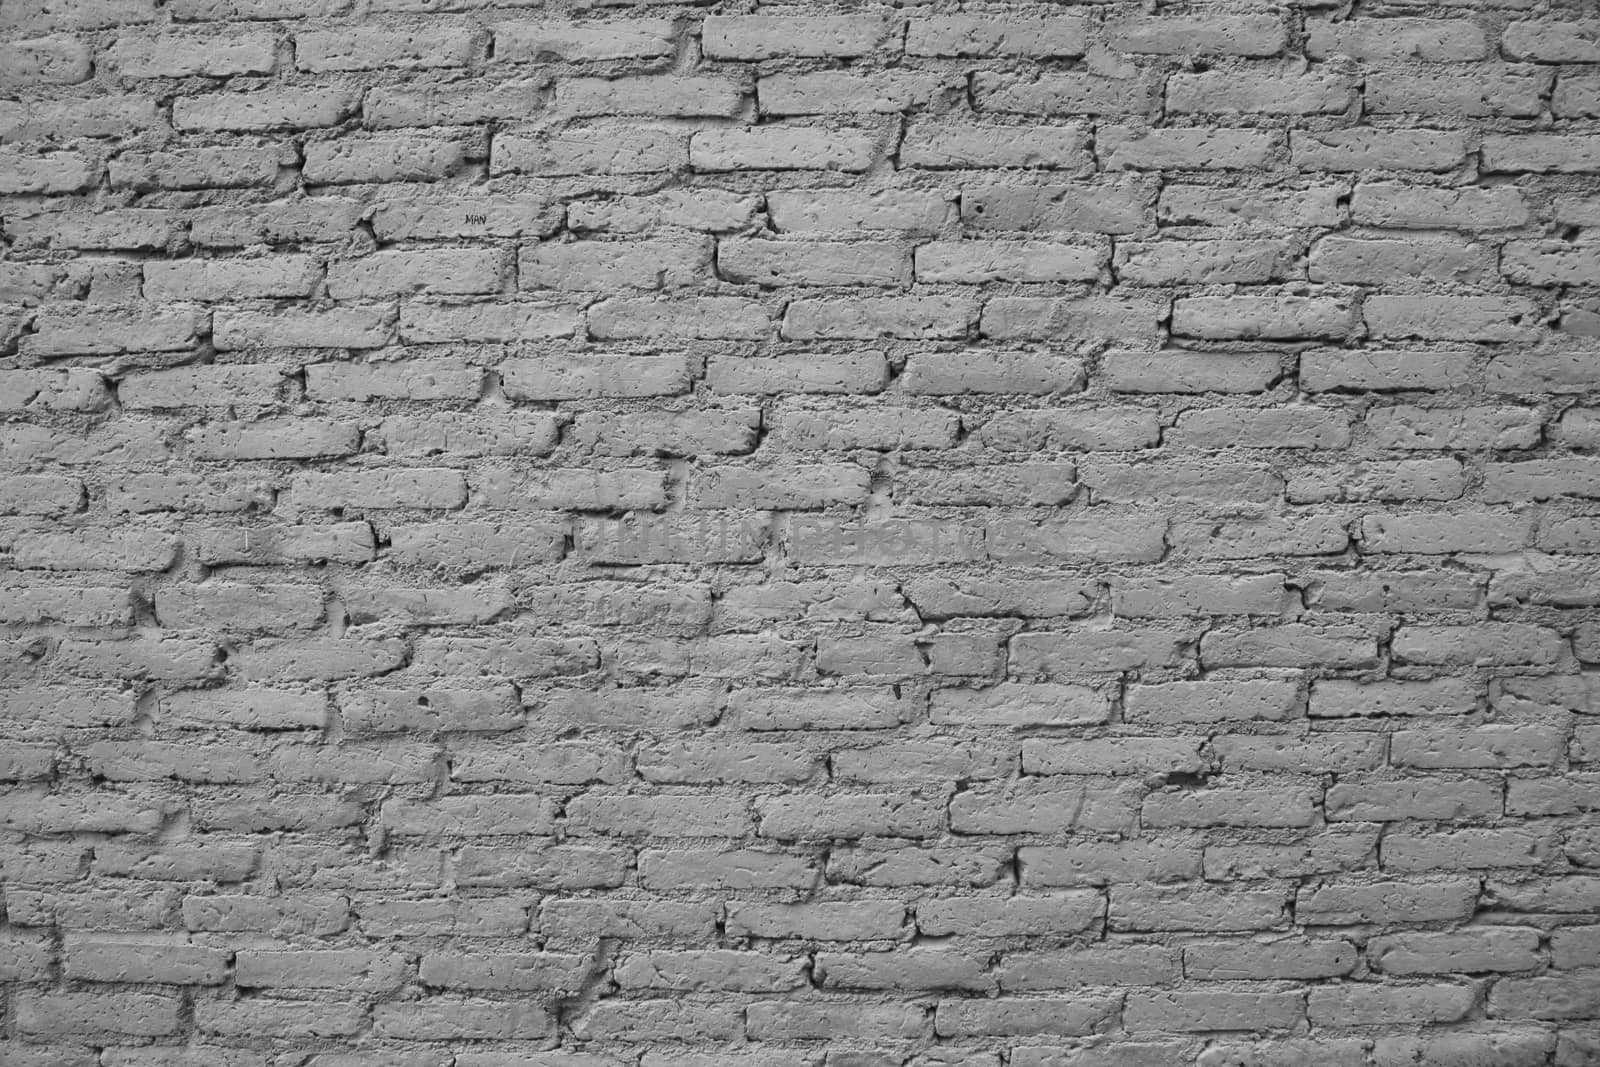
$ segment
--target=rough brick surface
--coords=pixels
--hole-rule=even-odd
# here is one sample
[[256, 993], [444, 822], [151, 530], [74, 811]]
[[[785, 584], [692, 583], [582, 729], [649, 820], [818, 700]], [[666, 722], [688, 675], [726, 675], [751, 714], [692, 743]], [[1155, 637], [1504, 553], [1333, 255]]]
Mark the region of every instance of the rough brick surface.
[[0, 0], [0, 1065], [22, 1067], [1577, 1067], [1600, 1063], [1600, 24], [1592, 0], [707, 3], [637, 0]]

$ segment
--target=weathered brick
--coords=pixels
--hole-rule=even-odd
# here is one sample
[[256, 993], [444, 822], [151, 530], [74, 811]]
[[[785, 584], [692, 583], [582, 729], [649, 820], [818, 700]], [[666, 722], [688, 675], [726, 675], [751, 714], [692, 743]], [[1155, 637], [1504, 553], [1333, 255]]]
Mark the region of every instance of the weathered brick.
[[1306, 54], [1316, 59], [1344, 56], [1359, 60], [1380, 62], [1411, 59], [1432, 62], [1464, 62], [1484, 58], [1489, 48], [1484, 30], [1469, 19], [1390, 18], [1386, 19], [1358, 19], [1339, 22], [1317, 19], [1308, 26]]
[[1402, 986], [1388, 986], [1350, 983], [1313, 989], [1307, 997], [1307, 1016], [1313, 1026], [1342, 1027], [1371, 1025], [1376, 1022], [1409, 1024], [1457, 1021], [1470, 1012], [1478, 1000], [1481, 991], [1472, 983]]
[[701, 25], [703, 49], [708, 56], [729, 59], [756, 60], [780, 56], [837, 57], [860, 56], [877, 50], [898, 25], [876, 15], [795, 16], [735, 15], [707, 17]]
[[746, 127], [737, 129], [703, 130], [692, 135], [689, 144], [689, 163], [696, 170], [707, 172], [735, 171], [742, 169], [777, 170], [812, 170], [858, 172], [867, 170], [873, 158], [873, 140], [865, 131], [830, 131], [801, 127]]
[[162, 152], [128, 152], [110, 160], [109, 177], [113, 187], [141, 190], [164, 189], [244, 188], [269, 186], [276, 180], [280, 157], [275, 149], [254, 147], [200, 147]]
[[1165, 94], [1166, 106], [1175, 113], [1312, 115], [1344, 113], [1354, 99], [1354, 85], [1348, 76], [1335, 73], [1286, 74], [1242, 72], [1229, 70], [1198, 73], [1175, 73], [1167, 79]]
[[1273, 15], [1217, 15], [1202, 17], [1129, 17], [1111, 20], [1105, 28], [1110, 47], [1124, 52], [1169, 55], [1219, 54], [1257, 57], [1274, 55], [1288, 44], [1287, 30], [1282, 21]]

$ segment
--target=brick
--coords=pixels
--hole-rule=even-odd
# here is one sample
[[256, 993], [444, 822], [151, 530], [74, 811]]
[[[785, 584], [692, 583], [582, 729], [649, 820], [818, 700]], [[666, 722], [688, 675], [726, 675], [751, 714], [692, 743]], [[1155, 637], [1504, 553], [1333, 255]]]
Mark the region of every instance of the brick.
[[180, 999], [169, 995], [126, 992], [110, 993], [80, 992], [76, 993], [34, 993], [19, 995], [16, 1007], [16, 1022], [19, 1032], [31, 1039], [49, 1039], [66, 1032], [100, 1036], [111, 1039], [159, 1037], [177, 1032]]
[[1164, 187], [1158, 205], [1161, 221], [1183, 224], [1220, 225], [1237, 222], [1253, 227], [1272, 229], [1307, 224], [1329, 227], [1338, 226], [1347, 214], [1338, 202], [1339, 189], [1326, 183], [1282, 190], [1251, 190], [1248, 194], [1230, 193], [1227, 187], [1188, 184], [1178, 181]]
[[493, 27], [496, 62], [536, 62], [542, 55], [558, 56], [565, 61], [654, 58], [671, 55], [675, 30], [671, 21], [662, 19], [642, 19], [629, 21], [581, 22], [538, 21], [496, 23]]
[[1133, 284], [1151, 285], [1266, 282], [1296, 275], [1295, 254], [1283, 242], [1214, 240], [1210, 241], [1145, 243], [1139, 242], [1119, 242], [1114, 263], [1118, 278]]
[[275, 64], [275, 43], [271, 34], [257, 32], [229, 36], [176, 34], [159, 37], [120, 37], [102, 56], [117, 73], [126, 78], [180, 78], [201, 75], [217, 77], [244, 74], [263, 74], [271, 72]]
[[1063, 115], [1129, 115], [1145, 112], [1152, 92], [1151, 87], [1136, 80], [1111, 78], [1095, 73], [1047, 73], [1032, 77], [1021, 77], [999, 72], [978, 72], [973, 79], [973, 92], [978, 110], [982, 112], [1044, 116]]
[[494, 249], [461, 249], [418, 251], [380, 251], [362, 259], [333, 261], [328, 265], [327, 286], [329, 294], [337, 299], [358, 299], [416, 293], [469, 294], [497, 292], [506, 273], [504, 257]]
[[962, 241], [948, 243], [938, 242], [921, 245], [915, 251], [916, 276], [919, 281], [977, 284], [999, 281], [1012, 282], [1064, 282], [1097, 280], [1105, 261], [1105, 255], [1098, 247], [1038, 241]]
[[1275, 55], [1287, 45], [1287, 31], [1281, 20], [1271, 15], [1216, 16], [1214, 17], [1174, 18], [1132, 17], [1111, 20], [1105, 28], [1110, 47], [1123, 52], [1168, 55], [1220, 54], [1257, 57]]
[[34, 533], [18, 537], [12, 545], [13, 564], [22, 569], [134, 571], [155, 572], [165, 570], [174, 560], [178, 542], [171, 534], [161, 530], [122, 527], [118, 529], [88, 529], [58, 533]]
[[1093, 501], [1134, 503], [1173, 500], [1196, 500], [1200, 501], [1243, 500], [1265, 501], [1278, 499], [1284, 492], [1283, 480], [1265, 463], [1228, 458], [1206, 463], [1182, 460], [1111, 460], [1089, 455], [1080, 466], [1080, 480], [1088, 487]]
[[1351, 391], [1355, 390], [1394, 391], [1417, 389], [1445, 389], [1471, 371], [1476, 358], [1470, 351], [1372, 349], [1357, 350], [1315, 349], [1302, 354], [1300, 365], [1300, 378], [1304, 387], [1313, 391]]
[[163, 152], [131, 152], [122, 154], [109, 163], [109, 177], [113, 187], [141, 190], [165, 189], [245, 188], [269, 186], [276, 180], [279, 163], [278, 153], [272, 149], [248, 147], [201, 147]]
[[1403, 606], [1420, 609], [1470, 608], [1482, 600], [1482, 581], [1470, 576], [1451, 576], [1441, 571], [1423, 571], [1415, 574], [1379, 571], [1368, 575], [1345, 575], [1323, 572], [1316, 575], [1307, 591], [1307, 602], [1310, 607], [1342, 611], [1379, 611]]
[[1288, 896], [1285, 892], [1268, 888], [1236, 890], [1201, 889], [1190, 886], [1163, 887], [1151, 886], [1131, 886], [1125, 889], [1113, 886], [1110, 909], [1110, 928], [1120, 931], [1233, 931], [1273, 929], [1283, 922]]
[[1482, 149], [1482, 167], [1487, 172], [1585, 173], [1600, 169], [1600, 137], [1580, 135], [1529, 134], [1525, 135], [1498, 135], [1486, 137]]
[[132, 351], [183, 351], [191, 348], [209, 320], [207, 315], [191, 306], [143, 304], [123, 307], [81, 308], [70, 311], [60, 307], [42, 309], [35, 318], [35, 331], [22, 342], [23, 351], [46, 358], [70, 355], [104, 355]]
[[1363, 316], [1369, 332], [1375, 337], [1494, 342], [1526, 340], [1535, 335], [1534, 325], [1537, 309], [1531, 302], [1515, 298], [1426, 296], [1374, 297], [1363, 305]]
[[1406, 626], [1396, 631], [1393, 643], [1394, 654], [1403, 661], [1425, 663], [1514, 663], [1545, 664], [1555, 662], [1565, 650], [1565, 642], [1553, 631], [1530, 624], [1502, 623], [1486, 623], [1473, 626]]
[[1549, 838], [1534, 831], [1512, 828], [1508, 829], [1469, 829], [1421, 834], [1387, 834], [1382, 845], [1382, 864], [1385, 869], [1401, 872], [1539, 866], [1551, 853], [1554, 845]]
[[147, 299], [166, 302], [183, 299], [209, 301], [231, 301], [266, 298], [306, 297], [320, 278], [320, 265], [309, 256], [284, 256], [255, 259], [195, 260], [147, 264], [144, 273], [144, 294]]
[[857, 172], [866, 170], [872, 162], [873, 140], [864, 132], [827, 132], [808, 128], [749, 127], [741, 129], [702, 131], [690, 137], [689, 162], [697, 171], [714, 172], [748, 169], [777, 170], [815, 170]]
[[544, 197], [535, 195], [507, 195], [503, 196], [444, 197], [436, 196], [397, 197], [380, 202], [372, 217], [373, 232], [382, 240], [409, 238], [456, 238], [543, 235], [553, 233], [560, 225], [560, 208]]
[[977, 230], [1034, 231], [1075, 231], [1130, 235], [1145, 229], [1144, 208], [1154, 191], [1134, 179], [1103, 184], [1000, 185], [968, 187], [961, 197], [961, 218], [964, 225]]
[[901, 286], [910, 280], [910, 251], [894, 245], [858, 242], [778, 241], [727, 239], [717, 243], [716, 268], [718, 275], [732, 282], [777, 287], [792, 285], [830, 285]]
[[1515, 972], [1535, 969], [1540, 963], [1538, 931], [1528, 928], [1504, 928], [1484, 927], [1459, 934], [1404, 934], [1375, 939], [1368, 946], [1368, 956], [1374, 968], [1386, 974], [1445, 974], [1457, 972]]
[[151, 22], [158, 18], [156, 5], [141, 0], [112, 0], [61, 9], [53, 7], [42, 0], [32, 0], [8, 12], [4, 24], [7, 29], [38, 30], [68, 29], [79, 30], [96, 30], [110, 27]]
[[[173, 125], [180, 130], [306, 130], [336, 125], [355, 112], [355, 97], [338, 90], [267, 90], [260, 93], [217, 93], [180, 99], [173, 104]], [[309, 146], [321, 151], [323, 146]]]
[[1268, 448], [1342, 448], [1350, 442], [1350, 430], [1341, 414], [1314, 407], [1283, 407], [1269, 411], [1217, 408], [1186, 412], [1164, 436], [1164, 442], [1199, 448], [1213, 448], [1225, 446]]
[[1134, 993], [1124, 1005], [1123, 1024], [1132, 1031], [1203, 1031], [1237, 1028], [1246, 1024], [1255, 1029], [1292, 1029], [1303, 1017], [1305, 1005], [1301, 992], [1292, 989], [1258, 994], [1203, 991], [1156, 993]]
[[1225, 128], [1185, 129], [1170, 128], [1141, 131], [1130, 128], [1112, 126], [1098, 128], [1096, 140], [1096, 154], [1107, 170], [1134, 169], [1227, 170], [1266, 165], [1279, 150], [1280, 142], [1276, 135], [1256, 130]]
[[1493, 257], [1490, 248], [1453, 238], [1393, 240], [1329, 237], [1317, 243], [1309, 257], [1309, 274], [1312, 281], [1365, 285], [1381, 284], [1421, 277], [1464, 284], [1481, 284], [1494, 274]]
[[301, 951], [266, 951], [251, 950], [238, 952], [235, 959], [235, 982], [244, 988], [343, 988], [381, 991], [395, 988], [401, 980], [404, 963], [398, 956], [353, 950]]
[[1376, 513], [1363, 518], [1361, 529], [1363, 543], [1374, 552], [1400, 552], [1424, 554], [1483, 551], [1514, 551], [1529, 541], [1532, 523], [1518, 515], [1491, 513], [1458, 513], [1451, 516], [1453, 523], [1442, 527], [1436, 518], [1420, 523], [1411, 516]]
[[1559, 759], [1565, 747], [1565, 733], [1547, 727], [1531, 726], [1484, 726], [1465, 730], [1444, 728], [1399, 731], [1391, 742], [1391, 760], [1393, 764], [1434, 769], [1552, 765]]
[[1009, 862], [1009, 852], [993, 846], [974, 848], [944, 848], [903, 845], [889, 848], [866, 847], [838, 850], [831, 855], [828, 870], [829, 877], [847, 883], [889, 888], [901, 888], [934, 885], [964, 887], [990, 887], [1003, 880], [1002, 867]]
[[165, 248], [177, 228], [177, 221], [170, 212], [159, 209], [121, 209], [82, 215], [75, 213], [51, 213], [16, 219], [12, 232], [24, 243], [76, 249], [146, 249]]
[[1073, 358], [1037, 355], [1023, 352], [972, 350], [957, 353], [926, 352], [909, 355], [900, 384], [909, 394], [950, 396], [973, 392], [1044, 395], [1079, 391], [1083, 386], [1085, 378], [1082, 361]]
[[919, 72], [888, 71], [875, 74], [861, 75], [845, 72], [792, 75], [776, 74], [761, 77], [757, 87], [758, 101], [762, 115], [892, 114], [957, 96], [961, 87], [959, 79], [951, 74]]
[[1428, 882], [1377, 882], [1332, 881], [1301, 889], [1297, 894], [1296, 915], [1312, 925], [1337, 925], [1357, 923], [1420, 922], [1461, 919], [1471, 912], [1476, 901], [1477, 883], [1473, 880], [1455, 878]]
[[1176, 114], [1278, 114], [1299, 115], [1338, 114], [1346, 111], [1354, 98], [1354, 86], [1347, 76], [1331, 73], [1311, 73], [1290, 75], [1232, 71], [1210, 71], [1202, 73], [1175, 73], [1166, 80], [1165, 105]]
[[1485, 448], [1504, 450], [1534, 448], [1540, 441], [1540, 423], [1537, 413], [1518, 407], [1471, 407], [1436, 410], [1409, 405], [1374, 407], [1368, 414], [1366, 421], [1375, 443], [1381, 447], [1406, 449]]
[[279, 210], [267, 211], [245, 207], [219, 207], [198, 209], [189, 221], [189, 235], [197, 244], [211, 248], [241, 248], [253, 245], [283, 242], [310, 243], [325, 239], [331, 234], [353, 234], [361, 212], [359, 203], [351, 199], [337, 196], [323, 196], [294, 203]]
[[739, 110], [743, 94], [737, 82], [714, 78], [644, 76], [635, 78], [573, 78], [558, 81], [554, 105], [564, 113], [576, 116], [600, 116], [635, 114], [677, 118], [692, 117], [733, 117]]
[[1143, 986], [1172, 984], [1180, 975], [1179, 952], [1166, 946], [1113, 943], [1105, 948], [1013, 953], [1005, 956], [1000, 975], [1000, 984], [1004, 991], [1038, 991], [1109, 985], [1122, 981]]
[[1394, 821], [1410, 819], [1425, 819], [1437, 821], [1471, 820], [1497, 816], [1502, 808], [1501, 791], [1497, 784], [1476, 780], [1440, 780], [1419, 778], [1388, 781], [1370, 781], [1359, 784], [1342, 783], [1329, 789], [1325, 799], [1325, 809], [1330, 820]]
[[322, 1038], [351, 1036], [367, 1024], [368, 1012], [364, 1005], [335, 1001], [314, 1002], [296, 1001], [277, 1001], [259, 998], [236, 1001], [204, 1001], [196, 1008], [196, 1026], [202, 1032], [234, 1037]]
[[534, 173], [553, 176], [604, 173], [646, 173], [674, 170], [688, 163], [688, 136], [671, 130], [637, 126], [620, 129], [599, 125], [588, 128], [565, 131], [559, 137], [543, 134], [507, 134], [496, 138], [491, 153], [492, 173]]
[[1468, 19], [1389, 18], [1385, 19], [1357, 19], [1341, 22], [1316, 20], [1308, 26], [1306, 53], [1315, 59], [1345, 56], [1359, 60], [1382, 62], [1401, 60], [1419, 60], [1427, 62], [1463, 62], [1485, 58], [1489, 45], [1483, 29]]
[[1343, 976], [1350, 973], [1356, 966], [1358, 953], [1350, 942], [1338, 940], [1322, 941], [1287, 941], [1264, 944], [1221, 942], [1195, 942], [1183, 948], [1183, 969], [1186, 977], [1207, 980], [1314, 979]]
[[891, 900], [864, 900], [850, 903], [797, 905], [735, 904], [729, 911], [728, 922], [730, 931], [742, 936], [818, 938], [843, 941], [899, 938], [905, 929], [906, 911], [904, 904]]
[[1295, 716], [1301, 706], [1297, 688], [1290, 680], [1247, 679], [1233, 682], [1177, 682], [1131, 688], [1127, 696], [1126, 713], [1131, 720], [1164, 724], [1191, 722], [1198, 723], [1256, 719], [1281, 720]]
[[852, 232], [858, 230], [877, 230], [913, 233], [936, 233], [953, 207], [944, 196], [908, 190], [885, 190], [873, 193], [820, 189], [797, 191], [775, 191], [767, 197], [767, 209], [774, 228], [780, 232]]
[[1027, 55], [1037, 57], [1082, 55], [1086, 46], [1087, 20], [1077, 16], [1059, 16], [1038, 18], [998, 20], [980, 16], [947, 15], [910, 19], [905, 46], [909, 55], [950, 57], [965, 56]]
[[1363, 1026], [1378, 1022], [1414, 1024], [1419, 1023], [1457, 1021], [1473, 1008], [1479, 994], [1478, 988], [1472, 983], [1384, 987], [1352, 983], [1315, 989], [1307, 995], [1307, 1015], [1312, 1025], [1334, 1027]]
[[478, 395], [482, 372], [457, 360], [441, 359], [362, 363], [316, 363], [307, 368], [307, 394], [314, 399], [360, 401], [376, 399], [431, 400], [472, 398]]
[[930, 901], [917, 905], [916, 922], [919, 931], [932, 937], [959, 934], [990, 936], [1023, 934], [1071, 933], [1085, 929], [1098, 921], [1104, 913], [1104, 899], [1096, 892], [1078, 891], [1037, 896], [987, 897], [961, 897]]
[[[1051, 560], [1074, 560], [1082, 562], [1151, 562], [1163, 553], [1165, 530], [1160, 523], [1152, 524], [1136, 514], [1108, 516], [1103, 521], [1011, 519], [992, 523], [984, 532], [989, 558], [1018, 563], [1039, 563]], [[1108, 649], [1124, 639], [1114, 634], [1103, 638], [1088, 638], [1079, 643], [1084, 656], [1090, 655], [1088, 649], [1102, 640]], [[1044, 640], [1045, 647], [1056, 643], [1053, 636]]]
[[73, 84], [87, 80], [91, 72], [89, 49], [84, 42], [66, 35], [54, 35], [12, 41], [0, 47], [0, 54], [5, 72], [0, 78], [7, 87], [40, 84]]
[[1461, 134], [1442, 131], [1408, 131], [1403, 134], [1391, 131], [1355, 129], [1325, 133], [1290, 132], [1290, 151], [1295, 166], [1303, 170], [1338, 172], [1383, 171], [1450, 171], [1465, 162], [1466, 146]]
[[1449, 678], [1425, 682], [1379, 682], [1368, 684], [1338, 680], [1320, 680], [1312, 689], [1310, 715], [1317, 717], [1339, 717], [1357, 715], [1432, 715], [1466, 713], [1476, 709], [1477, 698], [1474, 688], [1464, 681]]
[[666, 226], [680, 225], [688, 228], [722, 233], [742, 229], [758, 208], [758, 199], [723, 190], [699, 190], [667, 190], [656, 196], [623, 196], [601, 200], [577, 201], [567, 205], [567, 224], [576, 231], [630, 232], [648, 232]]
[[1037, 168], [1082, 170], [1091, 163], [1084, 131], [1079, 126], [1031, 127], [1027, 138], [1018, 138], [1016, 128], [1011, 126], [932, 126], [920, 123], [911, 128], [900, 147], [900, 159], [905, 166], [933, 169], [982, 168]]
[[1100, 783], [1070, 784], [1024, 779], [1014, 785], [975, 787], [950, 799], [950, 827], [954, 833], [981, 834], [1019, 834], [1043, 832], [1048, 826], [1068, 826], [1087, 831], [1127, 832], [1136, 821], [1135, 799], [1130, 790]]
[[774, 959], [762, 954], [712, 950], [704, 951], [651, 952], [630, 957], [619, 966], [616, 972], [619, 983], [626, 988], [675, 989], [681, 990], [722, 989], [750, 992], [782, 992], [792, 990], [804, 983], [800, 958]]
[[1216, 789], [1203, 791], [1151, 794], [1144, 802], [1140, 823], [1153, 828], [1211, 826], [1309, 826], [1314, 819], [1316, 798], [1307, 791], [1279, 791], [1232, 789]]
[[634, 298], [614, 298], [592, 307], [588, 312], [589, 332], [593, 337], [604, 340], [622, 340], [681, 335], [703, 339], [748, 340], [765, 338], [771, 328], [767, 313], [759, 303], [734, 297], [696, 297], [675, 301]]
[[301, 172], [307, 182], [318, 185], [381, 182], [424, 182], [442, 180], [466, 168], [466, 148], [461, 142], [429, 138], [376, 137], [344, 142], [320, 142], [307, 145]]
[[1043, 297], [996, 297], [984, 305], [978, 331], [984, 337], [1006, 340], [1041, 340], [1065, 332], [1096, 337], [1112, 337], [1124, 340], [1154, 340], [1158, 334], [1164, 305], [1153, 300], [1128, 297], [1087, 296], [1079, 298], [1058, 299]]
[[1462, 117], [1531, 117], [1539, 114], [1549, 93], [1549, 77], [1540, 74], [1509, 73], [1501, 75], [1481, 75], [1462, 77], [1391, 74], [1375, 75], [1367, 81], [1365, 96], [1368, 108], [1376, 115], [1397, 114]]
[[[372, 127], [381, 129], [472, 124], [490, 121], [521, 122], [545, 103], [543, 83], [537, 79], [521, 78], [511, 80], [469, 79], [444, 85], [424, 83], [415, 87], [374, 86], [363, 98], [363, 116]], [[580, 147], [577, 156], [586, 154]], [[512, 142], [508, 136], [502, 143]]]
[[68, 193], [88, 188], [97, 180], [101, 171], [87, 156], [71, 152], [56, 152], [34, 155], [12, 148], [4, 148], [0, 153], [0, 195]]
[[830, 57], [861, 56], [877, 50], [895, 27], [893, 23], [873, 15], [801, 16], [738, 15], [709, 17], [701, 24], [702, 47], [707, 56], [724, 59], [756, 60], [783, 56]]
[[265, 347], [372, 349], [384, 347], [394, 334], [394, 316], [386, 307], [347, 306], [327, 311], [303, 311], [292, 309], [269, 311], [230, 309], [217, 312], [213, 320], [213, 342], [219, 350], [234, 351]]
[[1573, 876], [1551, 879], [1537, 879], [1526, 882], [1491, 882], [1486, 886], [1491, 900], [1498, 906], [1512, 912], [1563, 913], [1581, 913], [1589, 911], [1600, 888], [1600, 880], [1590, 877]]
[[1591, 972], [1578, 975], [1504, 979], [1495, 983], [1488, 1000], [1488, 1015], [1497, 1018], [1538, 1019], [1568, 1019], [1589, 1017], [1597, 983]]
[[524, 249], [518, 261], [517, 272], [519, 288], [612, 292], [620, 288], [652, 289], [685, 287], [710, 276], [712, 244], [708, 239], [696, 240], [655, 240], [651, 241], [547, 243]]
[[1361, 222], [1395, 228], [1499, 229], [1519, 226], [1529, 218], [1529, 209], [1521, 193], [1514, 189], [1502, 187], [1483, 189], [1443, 189], [1382, 182], [1362, 182], [1356, 186], [1351, 203], [1352, 217]]
[[359, 27], [354, 29], [302, 32], [295, 37], [295, 62], [298, 69], [309, 72], [352, 71], [391, 68], [423, 68], [463, 66], [472, 55], [471, 37], [464, 28], [436, 27], [428, 32]]
[[846, 301], [798, 300], [789, 304], [779, 332], [785, 340], [854, 339], [870, 340], [887, 337], [914, 339], [960, 338], [968, 333], [975, 312], [969, 301], [959, 297], [869, 297]]
[[1503, 51], [1511, 58], [1556, 63], [1570, 63], [1593, 62], [1597, 55], [1594, 22], [1536, 22], [1512, 21], [1505, 27], [1501, 42]]
[[1354, 310], [1347, 300], [1338, 297], [1262, 296], [1237, 296], [1233, 297], [1191, 297], [1178, 299], [1173, 305], [1172, 330], [1175, 335], [1211, 340], [1248, 339], [1344, 338], [1355, 328]]
[[1335, 770], [1341, 773], [1375, 769], [1383, 763], [1385, 747], [1381, 737], [1355, 733], [1345, 734], [1329, 734], [1308, 736], [1271, 736], [1227, 735], [1216, 738], [1213, 744], [1215, 756], [1224, 770], [1240, 769], [1276, 772], [1312, 773]]
[[1600, 79], [1562, 76], [1557, 80], [1551, 103], [1553, 113], [1565, 117], [1592, 117], [1600, 112]]
[[1024, 1037], [1041, 1035], [1062, 1036], [1083, 1036], [1103, 1027], [1119, 1003], [1115, 998], [1085, 997], [1080, 999], [1024, 998], [1004, 1000], [948, 1000], [940, 1002], [935, 1017], [935, 1030], [942, 1037], [966, 1037], [991, 1035]]
[[1453, 459], [1384, 461], [1356, 464], [1349, 467], [1312, 473], [1294, 479], [1286, 486], [1285, 495], [1292, 502], [1379, 500], [1451, 500], [1459, 498], [1465, 492], [1465, 478], [1460, 464]]

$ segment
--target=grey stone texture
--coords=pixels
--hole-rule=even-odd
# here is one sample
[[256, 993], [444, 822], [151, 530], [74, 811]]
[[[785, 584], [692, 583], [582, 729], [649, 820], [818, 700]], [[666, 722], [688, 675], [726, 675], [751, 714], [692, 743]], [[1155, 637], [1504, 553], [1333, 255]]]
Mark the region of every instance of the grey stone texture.
[[71, 1067], [1577, 1067], [1600, 1063], [1600, 20], [1591, 0], [791, 3], [565, 0], [0, 0], [0, 1066]]

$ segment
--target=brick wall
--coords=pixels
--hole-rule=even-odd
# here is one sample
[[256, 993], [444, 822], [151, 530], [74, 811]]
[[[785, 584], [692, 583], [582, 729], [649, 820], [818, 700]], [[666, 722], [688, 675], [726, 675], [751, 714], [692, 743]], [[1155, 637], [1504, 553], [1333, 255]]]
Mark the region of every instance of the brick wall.
[[1584, 0], [1375, 0], [1354, 4], [770, 6], [367, 0], [0, 0], [0, 1063], [7, 1067], [1399, 1067], [1578, 1067], [1600, 1058], [1600, 684], [1600, 331], [1600, 18]]

